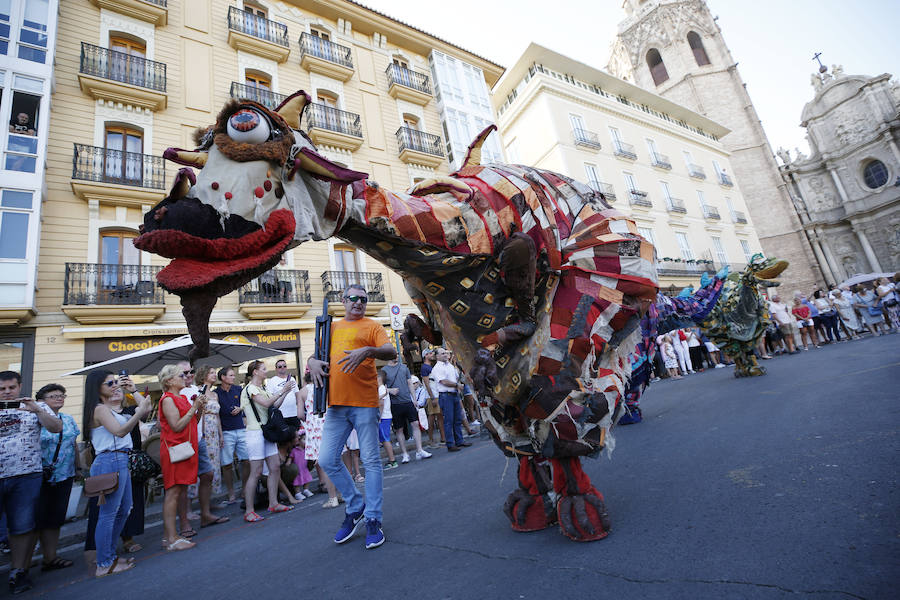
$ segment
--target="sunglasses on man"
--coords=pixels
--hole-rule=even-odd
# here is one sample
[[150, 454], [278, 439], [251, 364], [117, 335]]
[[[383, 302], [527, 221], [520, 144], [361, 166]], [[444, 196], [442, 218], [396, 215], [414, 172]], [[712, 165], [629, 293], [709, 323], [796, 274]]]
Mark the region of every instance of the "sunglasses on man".
[[368, 298], [363, 296], [359, 296], [353, 295], [355, 296], [347, 296], [344, 298], [352, 303], [360, 302], [358, 303], [366, 304], [368, 300]]

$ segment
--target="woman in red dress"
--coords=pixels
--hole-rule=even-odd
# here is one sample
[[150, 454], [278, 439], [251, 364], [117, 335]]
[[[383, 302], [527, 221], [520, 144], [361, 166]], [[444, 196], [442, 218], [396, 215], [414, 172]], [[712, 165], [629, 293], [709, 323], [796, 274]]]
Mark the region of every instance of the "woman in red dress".
[[[167, 365], [159, 372], [159, 379], [164, 393], [160, 401], [159, 411], [160, 439], [160, 456], [165, 492], [163, 511], [165, 537], [162, 544], [169, 552], [193, 548], [196, 544], [176, 534], [176, 516], [180, 498], [187, 493], [187, 486], [197, 480], [198, 472], [198, 460], [197, 413], [201, 414], [204, 407], [203, 397], [198, 397], [193, 405], [178, 392], [185, 386], [185, 381], [191, 377], [191, 372], [183, 372], [175, 365]], [[184, 442], [190, 442], [194, 452], [190, 458], [177, 462], [171, 462], [169, 453], [170, 449]]]

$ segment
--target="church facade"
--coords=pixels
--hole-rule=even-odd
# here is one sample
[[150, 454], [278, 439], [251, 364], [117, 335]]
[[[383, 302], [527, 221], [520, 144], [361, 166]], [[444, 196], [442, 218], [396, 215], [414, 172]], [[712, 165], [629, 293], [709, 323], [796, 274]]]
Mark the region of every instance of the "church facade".
[[831, 70], [813, 74], [810, 80], [816, 93], [802, 111], [802, 125], [807, 129], [811, 155], [797, 154], [793, 157], [780, 147], [777, 153], [782, 162], [781, 175], [792, 191], [799, 218], [812, 243], [827, 280], [831, 283], [838, 283], [859, 273], [900, 271], [900, 124], [900, 91], [888, 73], [876, 76], [846, 75], [841, 66], [833, 66]]
[[781, 278], [788, 289], [810, 291], [825, 281], [807, 234], [793, 205], [787, 184], [782, 180], [773, 152], [720, 29], [703, 0], [624, 0], [626, 19], [620, 23], [607, 69], [613, 74], [720, 123], [731, 130], [721, 141], [730, 155], [730, 162], [766, 255], [787, 259], [791, 265]]

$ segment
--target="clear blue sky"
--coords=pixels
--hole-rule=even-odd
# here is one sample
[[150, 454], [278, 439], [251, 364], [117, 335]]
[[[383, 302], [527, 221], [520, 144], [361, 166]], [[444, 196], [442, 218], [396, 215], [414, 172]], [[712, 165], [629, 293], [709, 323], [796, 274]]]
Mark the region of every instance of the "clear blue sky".
[[[827, 65], [842, 64], [847, 74], [877, 75], [886, 72], [900, 76], [900, 35], [896, 34], [900, 16], [900, 2], [893, 0], [756, 0], [749, 2], [734, 0], [706, 0], [713, 14], [719, 16], [718, 22], [769, 137], [773, 150], [781, 146], [807, 151], [804, 129], [799, 126], [802, 108], [814, 95], [808, 78], [819, 66], [810, 59], [817, 50]], [[509, 68], [532, 41], [596, 67], [605, 68], [618, 23], [625, 17], [619, 0], [556, 0], [550, 3], [536, 0], [457, 0], [357, 0], [363, 4], [426, 31]]]

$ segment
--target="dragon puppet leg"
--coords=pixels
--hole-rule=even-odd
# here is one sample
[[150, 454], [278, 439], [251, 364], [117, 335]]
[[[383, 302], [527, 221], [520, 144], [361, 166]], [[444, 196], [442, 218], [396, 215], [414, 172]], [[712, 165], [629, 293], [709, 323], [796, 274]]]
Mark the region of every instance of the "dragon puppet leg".
[[519, 458], [518, 474], [519, 488], [515, 490], [509, 495], [503, 508], [504, 512], [509, 519], [512, 527], [515, 531], [526, 532], [541, 530], [553, 524], [557, 519], [554, 500], [555, 496], [552, 491], [550, 469], [544, 460], [523, 456]]
[[552, 459], [554, 491], [560, 496], [557, 506], [559, 524], [563, 534], [573, 540], [584, 542], [598, 540], [606, 537], [610, 530], [610, 522], [603, 498], [599, 491], [595, 489], [584, 472], [579, 457]]
[[734, 377], [748, 377], [761, 376], [766, 374], [766, 368], [758, 364], [756, 357], [752, 350], [748, 351], [741, 347], [733, 356], [735, 362]]

